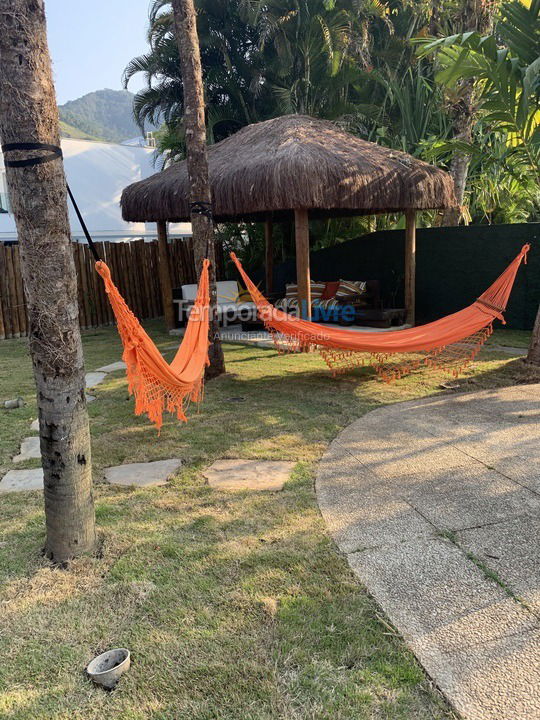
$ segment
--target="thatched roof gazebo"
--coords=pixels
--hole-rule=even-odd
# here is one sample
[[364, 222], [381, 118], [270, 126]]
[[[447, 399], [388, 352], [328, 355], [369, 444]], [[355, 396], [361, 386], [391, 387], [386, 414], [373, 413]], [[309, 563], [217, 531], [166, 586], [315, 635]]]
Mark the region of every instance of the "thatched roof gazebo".
[[[453, 181], [449, 174], [410, 155], [359, 139], [330, 122], [299, 115], [288, 115], [245, 127], [232, 136], [208, 148], [208, 159], [215, 221], [266, 221], [267, 259], [271, 259], [271, 220], [295, 218], [298, 296], [310, 307], [309, 245], [308, 217], [318, 217], [405, 212], [407, 218], [405, 284], [405, 297], [409, 323], [414, 321], [415, 248], [415, 215], [418, 210], [455, 207]], [[162, 238], [166, 221], [185, 221], [190, 219], [190, 188], [186, 162], [182, 161], [146, 179], [128, 186], [123, 192], [121, 202], [123, 218], [128, 221], [158, 222]], [[267, 278], [272, 274], [267, 262]]]

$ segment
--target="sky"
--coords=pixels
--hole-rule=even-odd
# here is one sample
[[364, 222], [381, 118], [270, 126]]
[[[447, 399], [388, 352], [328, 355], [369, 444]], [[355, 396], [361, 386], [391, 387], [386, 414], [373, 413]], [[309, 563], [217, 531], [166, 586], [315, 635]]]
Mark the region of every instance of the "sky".
[[[132, 58], [147, 51], [146, 32], [148, 25], [149, 0], [45, 0], [47, 18], [49, 47], [52, 59], [58, 103], [62, 104], [92, 91], [106, 88], [122, 89], [121, 78], [124, 68]], [[142, 79], [134, 78], [127, 89], [135, 93], [143, 84]]]

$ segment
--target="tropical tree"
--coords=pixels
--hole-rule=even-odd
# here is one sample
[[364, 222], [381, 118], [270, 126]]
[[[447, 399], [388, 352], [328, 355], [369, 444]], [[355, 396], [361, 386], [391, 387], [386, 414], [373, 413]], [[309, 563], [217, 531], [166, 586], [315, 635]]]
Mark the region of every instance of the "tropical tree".
[[214, 227], [212, 215], [212, 203], [208, 168], [205, 121], [205, 110], [200, 51], [194, 0], [172, 0], [174, 23], [180, 58], [184, 101], [184, 124], [186, 132], [186, 143], [187, 165], [190, 184], [191, 216], [194, 258], [197, 272], [201, 271], [205, 257], [210, 261], [210, 327], [209, 366], [206, 371], [207, 377], [215, 377], [225, 371], [224, 357], [217, 324], [216, 303]]
[[[463, 214], [464, 199], [471, 156], [464, 147], [472, 142], [474, 128], [477, 120], [477, 85], [473, 77], [459, 76], [452, 85], [446, 84], [449, 112], [453, 122], [453, 136], [457, 140], [450, 164], [450, 172], [453, 177], [457, 202], [457, 207], [446, 209], [442, 221], [443, 225], [453, 225], [458, 224]], [[481, 36], [492, 31], [494, 16], [497, 6], [497, 0], [462, 0], [458, 11], [453, 19], [453, 28], [458, 28], [464, 37], [474, 34]]]
[[[44, 3], [31, 0], [4, 0], [0, 5], [0, 138], [2, 143], [18, 145], [32, 143], [46, 147], [27, 150], [23, 147], [7, 153], [4, 145], [6, 173], [21, 251], [21, 261], [30, 327], [29, 345], [37, 391], [47, 536], [45, 554], [57, 563], [63, 563], [80, 554], [93, 551], [96, 539], [93, 499], [90, 437], [85, 395], [85, 371], [78, 318], [77, 285], [71, 242], [64, 171], [60, 154], [51, 154], [51, 146], [59, 147], [59, 120], [47, 42]], [[41, 164], [9, 164], [41, 158]]]
[[[303, 112], [336, 120], [350, 131], [362, 137], [450, 167], [460, 157], [466, 161], [460, 168], [471, 172], [464, 196], [474, 218], [486, 222], [499, 218], [521, 218], [535, 206], [529, 195], [521, 201], [518, 190], [520, 182], [532, 189], [515, 164], [513, 177], [502, 184], [496, 161], [504, 144], [491, 136], [490, 126], [478, 131], [479, 104], [475, 102], [468, 127], [473, 127], [470, 141], [455, 128], [469, 115], [461, 112], [465, 86], [481, 90], [472, 78], [463, 79], [452, 88], [435, 81], [435, 58], [417, 59], [411, 37], [420, 36], [428, 43], [427, 35], [447, 33], [464, 26], [464, 16], [475, 8], [461, 0], [384, 0], [232, 0], [228, 3], [197, 0], [198, 23], [205, 90], [207, 138], [209, 144], [223, 138], [248, 123], [290, 112]], [[165, 163], [185, 157], [185, 134], [182, 120], [183, 100], [179, 58], [168, 0], [155, 0], [150, 12], [149, 53], [133, 60], [125, 71], [125, 83], [136, 73], [144, 72], [148, 84], [135, 98], [135, 113], [140, 122], [166, 120], [157, 135], [158, 149]], [[371, 227], [394, 227], [396, 218], [382, 216], [375, 221], [368, 219], [313, 224], [316, 241], [325, 244], [351, 237]], [[471, 150], [473, 142], [493, 151], [493, 156], [480, 158]], [[493, 6], [482, 8], [490, 15]], [[245, 231], [256, 236], [248, 225]], [[506, 157], [504, 167], [512, 162]], [[505, 185], [505, 192], [496, 192]]]
[[[540, 0], [534, 0], [528, 8], [519, 0], [502, 4], [500, 19], [496, 26], [496, 34], [485, 36], [477, 32], [462, 33], [435, 40], [419, 40], [419, 55], [423, 56], [435, 53], [441, 68], [436, 79], [451, 91], [464, 83], [475, 84], [477, 110], [484, 126], [504, 133], [507, 138], [505, 161], [525, 163], [538, 180], [540, 140], [539, 122], [540, 96]], [[458, 138], [472, 144], [472, 134], [470, 138]]]
[[[507, 166], [519, 167], [533, 179], [533, 183], [523, 184], [522, 190], [530, 194], [537, 204], [540, 181], [540, 0], [533, 0], [528, 4], [513, 0], [502, 5], [500, 21], [496, 24], [496, 35], [483, 36], [478, 33], [467, 33], [423, 43], [420, 54], [437, 53], [441, 68], [438, 79], [447, 86], [451, 87], [463, 80], [475, 82], [478, 89], [478, 103], [483, 123], [504, 134], [507, 141], [503, 159]], [[528, 357], [530, 362], [540, 365], [540, 308]]]
[[508, 134], [499, 130], [493, 131], [481, 121], [474, 132], [466, 202], [471, 222], [497, 224], [526, 222], [537, 219], [540, 209], [540, 188], [535, 173], [531, 172], [530, 164], [521, 162], [509, 146]]
[[[250, 22], [251, 6], [249, 0], [231, 0], [225, 3], [217, 3], [212, 0], [198, 0], [198, 29], [202, 67], [204, 75], [209, 141], [220, 139], [242, 126], [260, 119], [259, 108], [263, 91], [261, 80], [261, 68], [256, 31]], [[153, 124], [163, 122], [183, 145], [182, 121], [184, 96], [179, 53], [170, 0], [154, 0], [150, 8], [148, 34], [149, 52], [132, 60], [125, 69], [123, 78], [126, 88], [134, 76], [141, 73], [145, 76], [146, 86], [134, 97], [134, 116], [142, 127], [147, 120]]]
[[[199, 0], [198, 5], [198, 23], [204, 80], [209, 142], [219, 140], [244, 125], [289, 112], [301, 112], [323, 117], [338, 117], [346, 110], [359, 68], [370, 68], [372, 30], [391, 36], [392, 28], [386, 3], [374, 0], [233, 0], [227, 3], [217, 3], [212, 0]], [[143, 73], [147, 84], [134, 98], [134, 114], [139, 123], [164, 121], [172, 137], [162, 137], [164, 147], [170, 150], [171, 140], [184, 144], [181, 126], [183, 94], [179, 60], [169, 0], [154, 0], [150, 10], [149, 52], [132, 60], [124, 72], [125, 87], [137, 73]]]
[[339, 117], [351, 109], [355, 94], [353, 85], [359, 69], [371, 68], [372, 34], [375, 25], [380, 24], [389, 35], [393, 30], [387, 15], [387, 4], [378, 0], [258, 0], [253, 6], [252, 22], [257, 27], [259, 48], [264, 62], [263, 82], [275, 100], [274, 114], [299, 113], [328, 118]]

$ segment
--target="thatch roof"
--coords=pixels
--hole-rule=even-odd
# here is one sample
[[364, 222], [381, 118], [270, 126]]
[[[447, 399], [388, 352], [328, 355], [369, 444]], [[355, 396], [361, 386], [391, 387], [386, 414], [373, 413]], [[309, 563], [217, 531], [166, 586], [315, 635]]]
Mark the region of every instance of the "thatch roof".
[[[245, 127], [230, 137], [208, 148], [209, 166], [215, 220], [240, 219], [261, 219], [269, 214], [278, 217], [295, 209], [310, 209], [313, 215], [367, 214], [417, 209], [447, 208], [455, 205], [453, 182], [449, 174], [409, 155], [362, 140], [346, 132], [330, 122], [299, 115], [288, 115]], [[189, 219], [189, 185], [186, 162], [182, 161], [144, 180], [132, 184], [124, 190], [121, 201], [123, 219], [130, 221], [184, 221]]]

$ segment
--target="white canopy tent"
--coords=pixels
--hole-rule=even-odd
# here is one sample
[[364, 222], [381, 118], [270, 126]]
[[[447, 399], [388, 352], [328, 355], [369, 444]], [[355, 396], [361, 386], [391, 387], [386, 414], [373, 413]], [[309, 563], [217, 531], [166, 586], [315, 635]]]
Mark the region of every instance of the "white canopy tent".
[[[129, 223], [122, 220], [119, 202], [122, 191], [126, 185], [145, 178], [155, 173], [154, 148], [66, 138], [61, 141], [67, 179], [91, 234], [100, 240], [120, 241], [143, 237], [156, 238], [156, 232], [154, 223]], [[17, 237], [14, 217], [10, 212], [3, 157], [0, 152], [0, 241], [15, 241]], [[84, 236], [73, 208], [69, 202], [70, 222], [74, 239], [83, 240]], [[191, 236], [191, 223], [174, 223], [168, 228], [173, 236]]]

